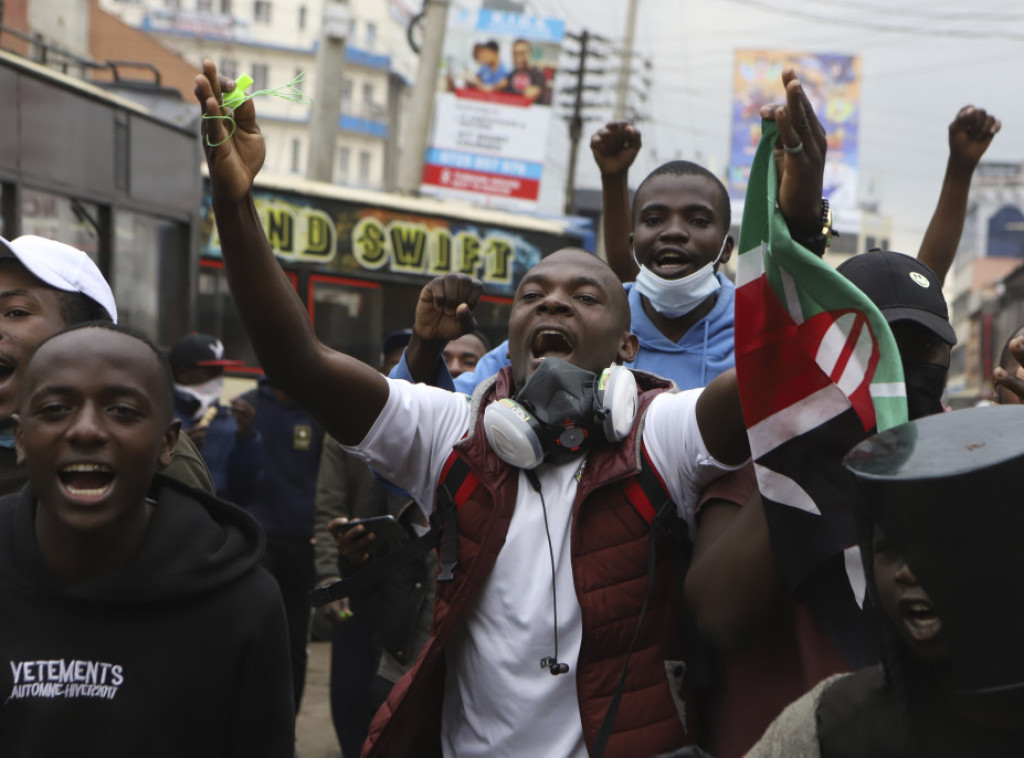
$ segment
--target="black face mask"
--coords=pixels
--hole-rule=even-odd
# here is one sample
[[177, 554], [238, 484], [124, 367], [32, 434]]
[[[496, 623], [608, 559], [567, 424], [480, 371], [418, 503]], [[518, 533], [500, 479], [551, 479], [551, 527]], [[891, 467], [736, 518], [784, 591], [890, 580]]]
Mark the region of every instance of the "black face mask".
[[531, 410], [550, 436], [544, 443], [548, 461], [556, 461], [579, 453], [581, 448], [593, 442], [598, 428], [594, 418], [594, 403], [597, 375], [573, 365], [559, 358], [546, 358], [530, 377], [514, 399]]
[[908, 410], [908, 418], [912, 420], [943, 412], [941, 397], [944, 390], [948, 373], [948, 367], [940, 364], [923, 362], [917, 363], [904, 362], [903, 366], [907, 396]]

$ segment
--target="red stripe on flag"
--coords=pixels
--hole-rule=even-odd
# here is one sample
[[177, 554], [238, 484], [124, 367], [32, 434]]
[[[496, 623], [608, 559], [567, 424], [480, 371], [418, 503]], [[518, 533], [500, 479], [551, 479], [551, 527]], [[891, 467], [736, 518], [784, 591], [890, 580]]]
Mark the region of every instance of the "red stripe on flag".
[[854, 351], [857, 339], [860, 335], [860, 331], [865, 321], [863, 314], [857, 313], [854, 318], [854, 322], [847, 339], [842, 349], [831, 374], [830, 378], [833, 383], [838, 383], [844, 372]]
[[815, 356], [829, 328], [845, 314], [854, 314], [854, 326], [832, 373], [831, 380], [835, 383], [845, 371], [852, 368], [849, 363], [855, 349], [857, 340], [860, 334], [857, 328], [866, 329], [871, 338], [872, 351], [869, 359], [864, 367], [864, 380], [848, 397], [852, 405], [860, 418], [865, 430], [871, 430], [876, 424], [875, 408], [870, 392], [871, 380], [880, 360], [880, 354], [877, 337], [871, 329], [870, 323], [861, 311], [851, 308], [821, 313], [803, 323], [798, 330], [798, 339], [808, 354]]
[[[736, 368], [740, 376], [748, 377], [739, 387], [745, 420], [748, 428], [830, 384], [830, 380], [806, 351], [798, 339], [799, 330], [765, 279], [761, 277], [737, 290], [737, 312], [751, 314], [752, 318], [736, 328]], [[746, 302], [740, 303], [740, 290], [748, 290], [743, 295]]]

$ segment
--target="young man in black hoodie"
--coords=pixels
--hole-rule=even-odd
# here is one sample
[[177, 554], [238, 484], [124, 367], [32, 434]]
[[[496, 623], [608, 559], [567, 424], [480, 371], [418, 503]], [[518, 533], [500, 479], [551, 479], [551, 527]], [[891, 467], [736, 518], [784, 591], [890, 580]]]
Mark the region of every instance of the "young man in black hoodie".
[[172, 418], [172, 379], [166, 361], [149, 341], [110, 324], [94, 324], [63, 331], [40, 344], [24, 372], [14, 430], [19, 460], [28, 468], [29, 484], [18, 494], [0, 499], [0, 686], [0, 754], [15, 756], [80, 754], [114, 756], [258, 756], [290, 758], [294, 750], [294, 719], [284, 613], [276, 584], [259, 564], [264, 539], [255, 521], [238, 508], [155, 473], [169, 462], [180, 428]]

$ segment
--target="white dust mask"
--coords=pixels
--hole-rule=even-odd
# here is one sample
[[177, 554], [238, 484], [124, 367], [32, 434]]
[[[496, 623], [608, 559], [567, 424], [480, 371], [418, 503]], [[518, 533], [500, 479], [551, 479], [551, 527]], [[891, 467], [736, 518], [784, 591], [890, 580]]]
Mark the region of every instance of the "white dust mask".
[[198, 420], [209, 408], [220, 400], [224, 389], [224, 377], [220, 375], [199, 384], [189, 385], [175, 384], [176, 389], [192, 397], [199, 403], [199, 407], [193, 415], [191, 420]]
[[724, 251], [728, 236], [726, 236], [715, 259], [687, 276], [677, 279], [666, 279], [657, 275], [638, 262], [633, 250], [633, 257], [639, 268], [639, 272], [636, 277], [635, 286], [639, 293], [646, 297], [656, 311], [669, 318], [677, 318], [687, 314], [719, 289], [721, 285], [714, 270]]

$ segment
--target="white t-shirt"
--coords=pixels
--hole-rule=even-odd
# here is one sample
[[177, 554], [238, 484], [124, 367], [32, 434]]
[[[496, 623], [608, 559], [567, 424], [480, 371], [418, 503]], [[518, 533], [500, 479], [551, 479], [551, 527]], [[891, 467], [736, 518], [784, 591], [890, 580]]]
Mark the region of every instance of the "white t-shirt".
[[[586, 758], [575, 676], [582, 635], [581, 611], [572, 576], [570, 540], [571, 511], [583, 457], [557, 465], [543, 464], [535, 470], [540, 482], [554, 557], [558, 627], [558, 660], [569, 664], [569, 674], [553, 676], [539, 664], [541, 658], [554, 654], [554, 620], [551, 571], [541, 498], [520, 472], [517, 500], [506, 540], [479, 597], [446, 650], [447, 669], [442, 718], [443, 755], [462, 758], [543, 755]], [[471, 406], [468, 396], [401, 380], [389, 380], [391, 391], [386, 406], [361, 444], [348, 450], [366, 461], [388, 480], [406, 489], [428, 515], [433, 510], [437, 483], [452, 448], [469, 429]], [[697, 497], [708, 483], [731, 468], [713, 459], [702, 441], [694, 410], [701, 390], [661, 394], [649, 405], [642, 438], [656, 469], [661, 474], [682, 518], [693, 528]]]

